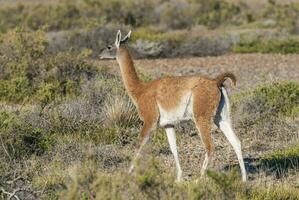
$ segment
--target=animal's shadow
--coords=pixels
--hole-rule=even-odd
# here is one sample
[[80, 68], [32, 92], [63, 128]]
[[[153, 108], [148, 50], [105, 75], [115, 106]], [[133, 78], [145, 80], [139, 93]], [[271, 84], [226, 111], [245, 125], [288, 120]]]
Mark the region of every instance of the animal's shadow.
[[[263, 158], [244, 158], [244, 162], [246, 170], [248, 174], [249, 179], [254, 179], [254, 175], [263, 172], [267, 175], [274, 175], [274, 177], [278, 179], [286, 176], [290, 169], [291, 170], [298, 170], [299, 168], [299, 155], [295, 155], [295, 156], [286, 157], [278, 158], [280, 157], [275, 158], [271, 158], [267, 159]], [[235, 163], [237, 164], [231, 164], [227, 165], [222, 168], [223, 171], [229, 171], [233, 169], [238, 169], [239, 171], [239, 164]]]

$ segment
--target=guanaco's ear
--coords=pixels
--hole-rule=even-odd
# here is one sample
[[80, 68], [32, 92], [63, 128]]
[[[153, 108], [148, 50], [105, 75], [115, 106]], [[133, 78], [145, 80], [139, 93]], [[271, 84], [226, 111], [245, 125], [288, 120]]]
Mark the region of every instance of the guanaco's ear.
[[121, 40], [121, 43], [123, 43], [127, 42], [131, 35], [131, 31], [132, 33], [131, 29], [126, 36]]
[[116, 36], [116, 39], [115, 44], [117, 48], [119, 48], [121, 40], [121, 32], [119, 29]]

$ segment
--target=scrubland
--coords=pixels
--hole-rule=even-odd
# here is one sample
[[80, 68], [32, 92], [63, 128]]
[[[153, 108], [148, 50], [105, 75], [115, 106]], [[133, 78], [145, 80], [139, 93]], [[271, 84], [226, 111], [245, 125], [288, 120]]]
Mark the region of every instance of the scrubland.
[[[257, 13], [253, 4], [238, 1], [220, 1], [216, 0], [202, 1], [183, 0], [169, 1], [138, 1], [134, 0], [120, 1], [98, 1], [94, 0], [76, 1], [55, 1], [51, 2], [34, 0], [17, 2], [0, 1], [0, 184], [0, 199], [270, 199], [299, 199], [299, 66], [299, 48], [298, 31], [299, 3], [276, 1], [263, 2]], [[230, 71], [237, 75], [237, 86], [233, 87], [228, 83], [235, 131], [242, 142], [243, 154], [249, 180], [242, 184], [236, 155], [223, 134], [214, 127], [212, 132], [215, 151], [206, 176], [200, 179], [200, 171], [204, 156], [204, 149], [192, 121], [177, 125], [177, 140], [184, 181], [175, 182], [175, 167], [173, 157], [169, 149], [165, 132], [161, 127], [154, 131], [150, 143], [146, 147], [134, 173], [129, 175], [127, 171], [134, 154], [141, 122], [134, 106], [126, 94], [116, 61], [100, 61], [97, 57], [101, 49], [114, 40], [115, 33], [119, 28], [125, 31], [132, 29], [131, 51], [136, 59], [135, 63], [139, 75], [145, 82], [166, 75], [203, 75], [213, 77], [224, 71]]]

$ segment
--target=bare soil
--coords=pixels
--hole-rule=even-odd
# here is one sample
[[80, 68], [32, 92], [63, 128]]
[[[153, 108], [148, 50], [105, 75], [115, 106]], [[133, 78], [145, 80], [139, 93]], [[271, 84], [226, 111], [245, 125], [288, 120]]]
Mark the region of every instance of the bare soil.
[[[215, 77], [223, 72], [229, 71], [234, 73], [237, 78], [237, 86], [231, 90], [234, 92], [240, 92], [246, 89], [252, 88], [259, 84], [276, 81], [289, 81], [291, 80], [299, 82], [299, 55], [295, 54], [284, 55], [278, 54], [230, 54], [214, 57], [179, 58], [167, 59], [147, 59], [135, 60], [135, 64], [138, 71], [155, 78], [166, 76], [195, 75], [202, 75], [211, 77]], [[99, 65], [104, 65], [109, 67], [109, 70], [114, 73], [119, 74], [119, 70], [117, 62], [113, 60], [108, 61], [99, 61]]]

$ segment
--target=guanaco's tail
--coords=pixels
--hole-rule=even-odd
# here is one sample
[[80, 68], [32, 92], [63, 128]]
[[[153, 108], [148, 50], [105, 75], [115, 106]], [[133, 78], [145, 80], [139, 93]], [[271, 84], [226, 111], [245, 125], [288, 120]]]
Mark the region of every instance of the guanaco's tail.
[[236, 83], [236, 78], [234, 74], [230, 72], [226, 72], [222, 74], [221, 74], [214, 79], [216, 82], [218, 87], [221, 87], [226, 79], [229, 78], [232, 82], [235, 87]]

